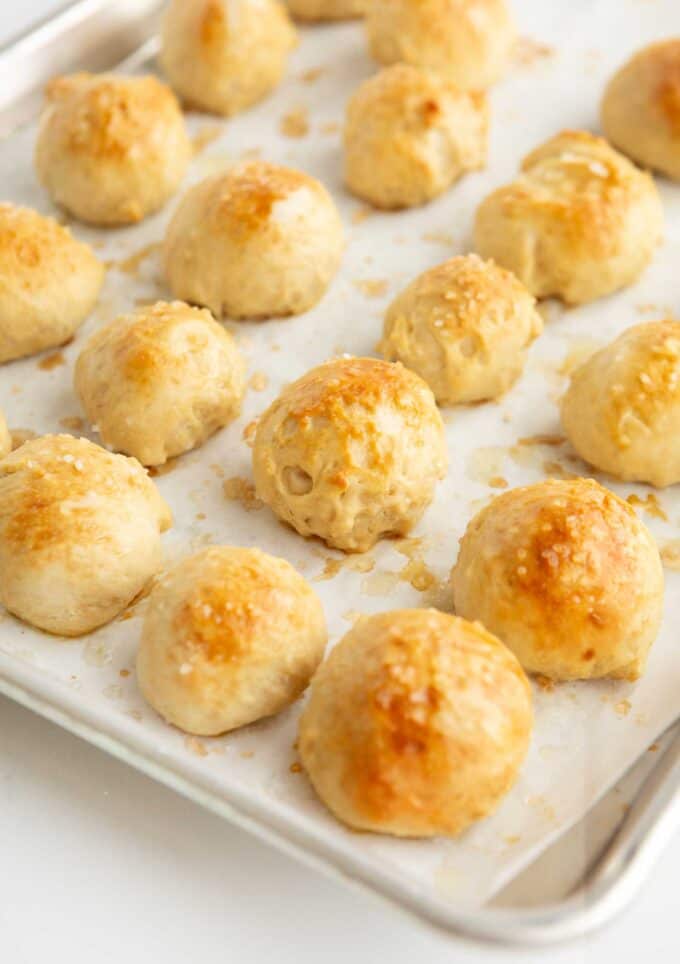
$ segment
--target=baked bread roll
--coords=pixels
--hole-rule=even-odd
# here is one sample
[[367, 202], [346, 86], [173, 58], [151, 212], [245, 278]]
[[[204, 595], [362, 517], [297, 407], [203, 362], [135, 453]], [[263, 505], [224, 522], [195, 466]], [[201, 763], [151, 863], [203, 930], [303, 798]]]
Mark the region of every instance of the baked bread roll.
[[288, 386], [258, 420], [253, 451], [253, 468], [257, 494], [277, 515], [304, 536], [318, 536], [332, 547], [347, 551], [364, 552], [383, 537], [406, 534], [420, 518], [433, 497], [436, 482], [446, 474], [447, 454], [442, 421], [429, 388], [419, 377], [401, 366], [369, 358], [342, 357], [322, 364]]
[[0, 462], [0, 602], [12, 613], [36, 627], [65, 636], [78, 636], [112, 620], [145, 586], [161, 566], [160, 533], [171, 525], [171, 513], [138, 461], [111, 453], [87, 440], [65, 435], [47, 435], [24, 443]]
[[80, 220], [104, 227], [138, 222], [161, 207], [177, 190], [189, 164], [193, 151], [178, 103], [168, 87], [152, 76], [126, 77], [116, 75], [79, 73], [53, 80], [47, 87], [47, 106], [41, 120], [35, 158], [38, 177], [54, 202]]
[[298, 745], [302, 763], [319, 796], [336, 817], [353, 828], [410, 837], [454, 836], [495, 810], [516, 779], [530, 741], [532, 722], [531, 692], [526, 677], [513, 654], [482, 626], [432, 609], [413, 609], [381, 613], [360, 619], [331, 652], [314, 677], [309, 698], [300, 722]]
[[380, 208], [401, 208], [422, 204], [445, 191], [467, 171], [479, 169], [485, 165], [487, 149], [488, 107], [485, 93], [462, 92], [451, 81], [432, 72], [406, 64], [396, 64], [372, 76], [361, 85], [348, 103], [344, 132], [344, 175], [347, 186], [353, 193]]
[[157, 582], [149, 598], [137, 661], [137, 681], [146, 700], [169, 722], [192, 734], [212, 736], [225, 732], [279, 712], [299, 697], [322, 659], [327, 636], [322, 605], [313, 590], [288, 562], [254, 549], [215, 546], [193, 555], [169, 571]]
[[293, 17], [301, 21], [328, 21], [341, 20], [362, 17], [365, 13], [369, 0], [288, 0], [287, 5]]
[[537, 298], [556, 296], [571, 304], [580, 304], [608, 294], [633, 283], [647, 266], [662, 235], [662, 207], [654, 181], [608, 145], [606, 141], [584, 131], [563, 131], [525, 157], [517, 180], [490, 193], [477, 210], [474, 238], [480, 255], [493, 258], [516, 275]]
[[70, 339], [95, 305], [103, 282], [104, 269], [89, 246], [77, 240], [52, 218], [45, 217], [30, 209], [0, 202], [0, 362], [6, 362], [64, 344]]
[[475, 402], [497, 398], [513, 384], [523, 370], [528, 348], [542, 330], [542, 320], [535, 308], [535, 300], [513, 274], [473, 254], [453, 258], [421, 274], [392, 302], [386, 314], [381, 349], [386, 359], [401, 362], [422, 377], [431, 388], [438, 403], [444, 405]]
[[383, 65], [401, 61], [436, 70], [464, 90], [486, 89], [502, 76], [507, 67], [516, 38], [516, 30], [505, 0], [369, 0], [366, 13], [366, 26], [370, 54]]
[[667, 320], [639, 324], [625, 331], [610, 344], [594, 354], [575, 371], [561, 405], [562, 422], [567, 436], [580, 456], [595, 467], [625, 481], [648, 482], [660, 488], [680, 482], [680, 321]]
[[12, 439], [3, 413], [0, 410], [0, 460], [12, 451]]
[[478, 619], [512, 649], [526, 670], [557, 680], [609, 677], [635, 680], [643, 673], [649, 650], [657, 634], [662, 616], [663, 574], [658, 550], [652, 537], [631, 506], [593, 480], [579, 479], [572, 481], [548, 480], [502, 493], [472, 519], [461, 542], [459, 556], [452, 574], [455, 611], [465, 618]]
[[164, 253], [166, 276], [176, 298], [210, 308], [216, 316], [256, 319], [298, 314], [309, 309], [321, 298], [339, 266], [344, 241], [341, 221], [333, 200], [320, 182], [302, 172], [258, 161], [239, 164], [226, 173], [203, 180], [186, 194], [167, 230]]
[[658, 171], [674, 179], [680, 179], [680, 37], [649, 45], [637, 53], [620, 68], [607, 85], [601, 107], [602, 126], [606, 136], [617, 148], [641, 165]]
[[161, 66], [174, 89], [188, 106], [227, 116], [243, 110], [263, 98], [278, 85], [285, 71], [289, 55], [297, 41], [297, 35], [284, 6], [276, 0], [170, 0], [163, 20], [160, 59]]
[[75, 368], [74, 386], [90, 422], [95, 425], [105, 445], [135, 457], [144, 465], [158, 465], [201, 444], [207, 438], [238, 415], [245, 388], [245, 364], [231, 334], [215, 321], [208, 311], [190, 307], [182, 302], [168, 303], [159, 302], [117, 319], [92, 335], [79, 355]]

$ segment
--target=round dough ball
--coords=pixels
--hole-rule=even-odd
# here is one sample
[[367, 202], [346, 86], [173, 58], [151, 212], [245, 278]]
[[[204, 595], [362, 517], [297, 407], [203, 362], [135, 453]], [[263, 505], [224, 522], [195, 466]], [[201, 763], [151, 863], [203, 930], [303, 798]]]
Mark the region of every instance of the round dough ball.
[[143, 589], [161, 565], [160, 533], [171, 526], [170, 511], [138, 461], [113, 454], [87, 440], [65, 435], [47, 435], [24, 443], [0, 462], [0, 602], [13, 614], [39, 628], [65, 636], [79, 636], [111, 620]]
[[163, 19], [160, 63], [174, 89], [189, 106], [227, 116], [243, 110], [263, 98], [278, 85], [285, 71], [289, 54], [297, 42], [297, 35], [284, 6], [276, 0], [171, 0]]
[[395, 64], [365, 81], [349, 101], [344, 132], [344, 176], [349, 189], [358, 196], [381, 208], [401, 208], [422, 204], [445, 191], [467, 171], [479, 169], [485, 165], [487, 150], [488, 109], [486, 94], [460, 91], [451, 81], [432, 72], [406, 64]]
[[542, 320], [535, 308], [535, 300], [513, 274], [475, 255], [455, 257], [421, 274], [392, 302], [386, 314], [381, 349], [387, 359], [400, 361], [423, 378], [431, 388], [439, 404], [471, 403], [496, 398], [505, 392], [520, 375], [524, 367], [528, 347], [542, 331]]
[[662, 206], [654, 180], [609, 146], [606, 141], [584, 131], [563, 131], [525, 157], [517, 180], [490, 193], [477, 210], [474, 241], [479, 253], [512, 270], [536, 298], [558, 296], [571, 305], [592, 301], [633, 283], [647, 266], [662, 235]]
[[419, 377], [401, 366], [369, 358], [342, 357], [322, 364], [288, 386], [259, 419], [253, 449], [253, 467], [257, 494], [277, 515], [304, 536], [318, 536], [330, 546], [347, 551], [366, 551], [382, 537], [407, 534], [432, 500], [436, 482], [446, 474], [447, 454], [443, 424], [430, 389]]
[[303, 21], [329, 21], [349, 19], [361, 17], [365, 14], [369, 0], [288, 0], [288, 8], [295, 19]]
[[307, 582], [288, 562], [253, 549], [216, 546], [191, 556], [162, 577], [150, 594], [137, 661], [137, 679], [143, 695], [162, 717], [188, 733], [210, 736], [217, 735], [279, 712], [300, 696], [323, 657], [327, 636], [322, 604]]
[[164, 249], [165, 271], [175, 297], [210, 308], [216, 316], [257, 319], [302, 313], [312, 307], [322, 296], [339, 266], [344, 242], [342, 224], [334, 202], [320, 182], [302, 172], [259, 161], [240, 164], [229, 171], [200, 182], [186, 194], [168, 228]]
[[642, 166], [653, 168], [675, 179], [680, 179], [680, 38], [653, 44], [640, 51], [621, 67], [607, 85], [601, 107], [602, 126], [607, 137], [614, 145]]
[[158, 465], [197, 446], [238, 415], [245, 388], [245, 364], [232, 336], [205, 310], [190, 307], [182, 302], [160, 303], [139, 309], [135, 314], [120, 317], [91, 336], [76, 361], [74, 385], [85, 412], [107, 446], [135, 457], [144, 465]]
[[334, 648], [313, 679], [309, 699], [300, 721], [298, 746], [302, 762], [320, 798], [339, 819], [353, 828], [410, 837], [457, 835], [475, 821], [493, 812], [515, 781], [529, 744], [533, 723], [530, 686], [515, 656], [482, 626], [432, 609], [388, 611], [361, 619]]
[[30, 209], [0, 202], [0, 362], [6, 362], [64, 344], [70, 339], [95, 305], [104, 279], [104, 269], [89, 246], [75, 239], [68, 230], [51, 218], [45, 217]]
[[186, 171], [193, 152], [178, 103], [168, 87], [152, 76], [130, 77], [81, 73], [55, 79], [47, 88], [48, 105], [41, 120], [35, 157], [38, 176], [54, 202], [82, 221], [104, 226], [135, 223], [162, 207], [177, 190]]
[[639, 324], [627, 330], [607, 346], [593, 355], [574, 372], [561, 406], [562, 423], [569, 440], [582, 458], [597, 468], [623, 480], [647, 482], [660, 487], [680, 482], [680, 321], [668, 320]]
[[593, 480], [579, 479], [572, 481], [548, 480], [504, 493], [474, 517], [468, 525], [452, 575], [455, 611], [465, 618], [478, 619], [511, 648], [527, 671], [558, 680], [610, 677], [636, 680], [644, 670], [648, 653], [662, 621], [663, 575], [658, 549], [652, 537], [631, 506]]
[[366, 25], [370, 54], [383, 65], [401, 61], [436, 70], [464, 90], [484, 89], [497, 81], [506, 70], [516, 38], [516, 31], [506, 0], [370, 0], [366, 14]]
[[12, 451], [12, 439], [3, 413], [0, 410], [0, 460]]

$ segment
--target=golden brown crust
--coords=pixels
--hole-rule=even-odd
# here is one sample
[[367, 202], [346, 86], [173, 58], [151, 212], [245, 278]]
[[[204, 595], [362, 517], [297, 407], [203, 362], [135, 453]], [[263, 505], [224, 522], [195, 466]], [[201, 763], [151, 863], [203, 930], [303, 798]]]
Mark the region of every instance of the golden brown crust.
[[157, 510], [161, 532], [170, 526], [170, 515], [151, 481], [136, 460], [121, 458], [84, 439], [66, 435], [42, 436], [26, 442], [5, 461], [0, 469], [0, 478], [8, 479], [19, 472], [22, 484], [14, 495], [11, 515], [6, 518], [2, 538], [12, 551], [19, 552], [48, 548], [59, 550], [65, 541], [78, 541], [79, 536], [91, 530], [92, 524], [97, 521], [95, 506], [86, 504], [84, 510], [71, 516], [62, 510], [65, 499], [85, 499], [93, 489], [114, 496], [121, 488], [146, 495]]
[[0, 462], [0, 599], [11, 612], [43, 629], [66, 635], [80, 635], [110, 620], [136, 596], [160, 566], [160, 533], [171, 525], [170, 512], [138, 461], [112, 454], [86, 440], [58, 434], [26, 442]]
[[659, 74], [658, 80], [652, 94], [653, 103], [656, 103], [663, 114], [669, 126], [675, 135], [680, 135], [680, 41], [674, 40], [657, 46], [656, 52]]
[[114, 160], [119, 162], [128, 157], [138, 149], [139, 142], [147, 140], [149, 123], [172, 123], [177, 117], [177, 101], [167, 87], [152, 76], [136, 78], [134, 83], [124, 82], [119, 77], [104, 75], [100, 77], [86, 73], [54, 78], [46, 87], [45, 95], [48, 101], [63, 106], [68, 112], [68, 124], [65, 115], [62, 119], [64, 144], [76, 155], [80, 152], [100, 162]]
[[641, 674], [660, 622], [663, 593], [663, 577], [657, 547], [631, 506], [592, 480], [580, 479], [572, 481], [550, 480], [503, 493], [469, 523], [452, 576], [456, 611], [467, 618], [479, 618], [515, 652], [525, 669], [559, 680], [608, 676], [634, 679]]
[[213, 736], [279, 711], [300, 696], [321, 659], [327, 637], [322, 607], [309, 585], [288, 563], [257, 550], [215, 546], [190, 557], [164, 575], [150, 595], [137, 664], [139, 684], [146, 699], [170, 722], [189, 732]]
[[401, 366], [372, 358], [343, 357], [328, 361], [313, 369], [285, 388], [277, 402], [286, 409], [287, 417], [302, 422], [315, 418], [344, 422], [346, 431], [353, 437], [361, 433], [361, 427], [354, 424], [349, 409], [357, 400], [367, 413], [374, 414], [380, 406], [386, 405], [417, 423], [423, 416], [428, 401], [420, 380], [409, 371]]
[[375, 114], [374, 121], [381, 124], [404, 122], [403, 111], [407, 108], [409, 125], [429, 129], [437, 126], [439, 119], [447, 107], [447, 98], [456, 99], [487, 113], [488, 99], [484, 92], [475, 90], [465, 91], [448, 78], [428, 69], [405, 63], [398, 63], [380, 70], [367, 79], [354, 93], [348, 105], [349, 113], [372, 110]]
[[515, 27], [506, 0], [372, 0], [367, 9], [366, 24], [370, 52], [380, 63], [389, 64], [400, 61], [433, 69], [450, 79], [462, 89], [483, 89], [495, 82], [506, 70], [516, 35]]
[[521, 373], [528, 347], [542, 330], [542, 321], [535, 307], [535, 300], [511, 273], [474, 255], [455, 257], [421, 274], [392, 302], [386, 314], [380, 349], [388, 360], [398, 360], [421, 376], [430, 386], [439, 404], [469, 403], [494, 398], [505, 392]]
[[394, 611], [362, 618], [335, 648], [316, 674], [299, 728], [299, 746], [302, 762], [319, 795], [338, 818], [356, 828], [406, 836], [454, 835], [494, 810], [515, 779], [529, 742], [532, 720], [530, 691], [525, 675], [511, 653], [481, 626], [431, 609]]
[[301, 172], [260, 161], [241, 163], [225, 173], [203, 180], [186, 194], [167, 230], [164, 251], [165, 272], [176, 298], [209, 307], [215, 315], [254, 319], [300, 313], [309, 309], [321, 298], [338, 267], [344, 243], [342, 225], [333, 200], [320, 182]]
[[583, 458], [600, 469], [627, 481], [645, 481], [662, 487], [680, 481], [680, 323], [671, 319], [640, 324], [626, 330], [609, 345], [597, 352], [575, 371], [562, 403], [562, 420], [569, 439]]
[[227, 23], [226, 11], [223, 4], [217, 0], [206, 0], [199, 15], [199, 41], [202, 47], [207, 49], [208, 54], [213, 49], [224, 43], [226, 37]]
[[327, 193], [319, 181], [301, 171], [256, 160], [239, 165], [226, 175], [218, 175], [214, 182], [217, 187], [216, 198], [215, 225], [228, 235], [245, 241], [248, 237], [261, 231], [270, 223], [275, 204], [286, 199], [301, 189], [311, 192], [320, 200], [327, 198]]
[[187, 104], [197, 108], [228, 116], [244, 109], [263, 98], [279, 83], [285, 70], [289, 54], [296, 42], [296, 33], [284, 6], [276, 0], [172, 0], [165, 13], [162, 28], [161, 64], [173, 87]]
[[190, 307], [182, 302], [158, 303], [140, 309], [132, 315], [119, 317], [93, 334], [85, 345], [76, 362], [74, 384], [88, 417], [108, 446], [136, 457], [145, 465], [157, 465], [198, 445], [238, 415], [245, 388], [244, 378], [245, 364], [232, 337], [207, 311]]
[[680, 38], [672, 38], [646, 47], [639, 51], [616, 72], [607, 85], [601, 107], [602, 124], [607, 136], [618, 148], [642, 165], [656, 169], [676, 179], [680, 178]]
[[39, 282], [41, 271], [57, 258], [64, 260], [64, 268], [77, 269], [79, 260], [75, 254], [89, 249], [74, 240], [69, 230], [58, 223], [55, 219], [43, 216], [31, 209], [4, 202], [0, 204], [0, 269], [7, 278], [14, 272], [21, 272], [26, 285], [30, 286]]
[[304, 22], [334, 21], [363, 17], [368, 7], [369, 0], [287, 0], [287, 5], [293, 17]]
[[4, 458], [12, 449], [12, 439], [3, 413], [0, 410], [0, 459]]
[[361, 84], [348, 103], [344, 133], [346, 183], [354, 193], [379, 207], [396, 208], [421, 204], [446, 190], [465, 172], [483, 167], [486, 160], [488, 124], [488, 107], [485, 93], [461, 91], [452, 81], [431, 71], [406, 64], [396, 64], [381, 71]]
[[71, 233], [51, 218], [45, 217], [30, 209], [0, 202], [0, 363], [66, 343], [85, 319], [96, 302], [104, 277], [104, 268], [88, 246], [72, 237]]
[[649, 261], [661, 235], [662, 215], [660, 200], [653, 180], [608, 145], [606, 141], [585, 131], [564, 130], [525, 157], [517, 180], [491, 193], [477, 209], [474, 244], [482, 255], [491, 257], [514, 272], [536, 297], [559, 296], [571, 304], [589, 301], [634, 282]]
[[297, 592], [290, 591], [303, 586], [302, 579], [293, 577], [288, 587], [281, 574], [289, 572], [283, 563], [270, 563], [265, 554], [251, 550], [242, 550], [237, 555], [223, 556], [219, 570], [219, 578], [203, 582], [197, 581], [177, 608], [172, 621], [172, 629], [188, 650], [196, 654], [201, 661], [210, 664], [222, 664], [246, 656], [256, 635], [270, 633], [284, 614], [291, 632], [297, 633], [304, 629], [301, 609], [297, 606]]
[[46, 91], [48, 104], [42, 119], [36, 150], [36, 164], [39, 177], [54, 201], [82, 220], [103, 225], [133, 223], [161, 207], [177, 189], [190, 160], [192, 150], [178, 103], [170, 89], [152, 76], [126, 77], [80, 73], [52, 80]]
[[[562, 226], [569, 241], [597, 257], [607, 257], [614, 253], [617, 245], [617, 233], [621, 228], [626, 212], [620, 206], [622, 193], [642, 185], [644, 181], [631, 181], [631, 167], [610, 148], [606, 141], [585, 131], [566, 130], [533, 151], [522, 160], [521, 170], [526, 176], [536, 178], [538, 198], [531, 200], [540, 205], [547, 218]], [[515, 195], [509, 194], [504, 207], [512, 214], [515, 203], [521, 209], [526, 197], [520, 186]]]
[[335, 547], [350, 551], [364, 551], [386, 534], [406, 534], [432, 499], [436, 481], [445, 474], [447, 461], [443, 425], [430, 390], [418, 376], [400, 366], [368, 358], [345, 358], [325, 362], [287, 387], [259, 420], [253, 452], [253, 466], [258, 496], [302, 535], [317, 535]]

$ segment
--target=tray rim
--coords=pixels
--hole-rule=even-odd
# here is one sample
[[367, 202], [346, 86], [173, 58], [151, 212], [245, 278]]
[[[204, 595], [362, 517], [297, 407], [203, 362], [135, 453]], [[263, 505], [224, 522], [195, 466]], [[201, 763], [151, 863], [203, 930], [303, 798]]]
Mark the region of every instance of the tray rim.
[[[30, 664], [23, 665], [21, 660], [0, 652], [0, 693], [118, 759], [233, 824], [267, 842], [285, 854], [359, 892], [407, 911], [421, 922], [472, 940], [489, 939], [494, 943], [505, 943], [506, 937], [489, 937], [484, 927], [480, 933], [474, 923], [481, 915], [477, 912], [457, 912], [444, 902], [420, 896], [416, 890], [405, 892], [401, 884], [369, 868], [359, 869], [354, 857], [348, 857], [339, 846], [315, 838], [288, 823], [281, 827], [275, 814], [251, 800], [213, 788], [208, 774], [198, 775], [181, 759], [163, 760], [163, 754], [153, 754], [140, 742], [106, 732], [96, 723], [95, 715], [77, 704], [77, 691], [70, 692], [61, 682], [44, 674], [38, 681], [31, 679]], [[513, 911], [489, 911], [505, 929], [517, 917]], [[7, 663], [11, 663], [12, 680], [6, 675]]]
[[[118, 48], [117, 55], [106, 53], [109, 69], [122, 66], [125, 56], [136, 51], [149, 35], [150, 23], [158, 20], [165, 0], [116, 0], [115, 4], [101, 0], [63, 0], [58, 8], [0, 45], [0, 142], [36, 118], [40, 110], [44, 85], [55, 75], [71, 70], [102, 70], [102, 54], [113, 46]], [[87, 44], [86, 50], [73, 50], [73, 41], [76, 34]]]
[[[289, 856], [359, 892], [404, 910], [417, 919], [459, 939], [508, 946], [545, 946], [586, 936], [624, 910], [639, 889], [669, 833], [669, 817], [680, 812], [680, 787], [674, 783], [664, 810], [657, 815], [646, 836], [636, 840], [633, 854], [617, 854], [618, 864], [611, 872], [611, 854], [626, 820], [617, 829], [603, 855], [604, 873], [585, 876], [579, 888], [563, 900], [531, 910], [503, 909], [458, 910], [442, 899], [425, 896], [386, 873], [380, 873], [344, 853], [341, 846], [319, 838], [244, 795], [213, 786], [208, 774], [198, 774], [179, 758], [171, 761], [108, 722], [105, 727], [98, 725], [95, 712], [78, 704], [76, 693], [46, 674], [34, 678], [31, 665], [0, 651], [0, 693], [268, 843]], [[64, 34], [111, 12], [110, 0], [65, 0], [58, 8], [0, 46], [0, 72], [7, 61], [34, 57], [62, 42]], [[38, 116], [37, 106], [27, 108], [3, 128], [3, 121], [17, 103], [10, 97], [0, 104], [0, 142]], [[131, 25], [130, 10], [147, 19], [164, 5], [164, 0], [124, 0], [126, 22]], [[675, 723], [668, 729], [677, 729], [676, 739], [654, 769], [661, 771], [664, 758], [672, 777], [680, 770], [680, 727]], [[34, 97], [54, 71], [45, 69], [43, 79], [16, 95], [18, 100]], [[137, 34], [128, 51], [133, 59], [141, 44]], [[113, 60], [109, 69], [120, 68], [126, 61]], [[73, 70], [78, 66], [78, 56], [72, 51]], [[667, 774], [663, 778], [667, 792], [670, 782]], [[145, 39], [152, 41], [154, 34], [150, 31]]]
[[[233, 790], [217, 789], [208, 773], [196, 773], [186, 759], [168, 759], [164, 753], [155, 753], [121, 725], [107, 723], [107, 731], [98, 725], [96, 712], [78, 702], [77, 690], [70, 690], [64, 683], [45, 674], [36, 677], [35, 666], [0, 651], [0, 693], [241, 828], [267, 842], [289, 856], [360, 893], [402, 909], [421, 922], [462, 940], [505, 946], [540, 947], [583, 938], [621, 913], [634, 897], [674, 829], [680, 805], [680, 720], [673, 723], [667, 732], [676, 731], [675, 739], [663, 754], [613, 838], [581, 885], [563, 900], [533, 909], [492, 909], [458, 910], [441, 899], [422, 895], [417, 888], [404, 887], [403, 880], [363, 864], [345, 853], [340, 845], [318, 838], [307, 829], [295, 826], [274, 811]], [[666, 798], [655, 814], [653, 794], [640, 816], [649, 819], [642, 835], [636, 825], [637, 803], [654, 774], [659, 778], [653, 792], [666, 790]], [[633, 817], [633, 838], [627, 840], [625, 832]], [[615, 846], [623, 833], [623, 846]]]

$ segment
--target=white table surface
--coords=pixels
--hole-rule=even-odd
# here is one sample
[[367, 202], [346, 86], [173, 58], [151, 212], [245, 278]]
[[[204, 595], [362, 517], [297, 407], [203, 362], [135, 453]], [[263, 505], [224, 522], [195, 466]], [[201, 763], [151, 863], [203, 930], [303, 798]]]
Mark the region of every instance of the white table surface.
[[[242, 964], [269, 962], [302, 964], [386, 960], [391, 964], [455, 962], [549, 961], [553, 964], [638, 963], [642, 957], [665, 964], [680, 959], [679, 898], [680, 836], [673, 841], [631, 910], [604, 932], [567, 948], [533, 953], [483, 949], [455, 943], [393, 909], [353, 893], [307, 869], [109, 757], [0, 696], [0, 961], [4, 964], [50, 962], [76, 964], [143, 964], [227, 961]], [[62, 4], [65, 0], [25, 0], [20, 4], [0, 2], [0, 43]], [[555, 862], [565, 867], [576, 846], [565, 846], [545, 874], [553, 879]]]

